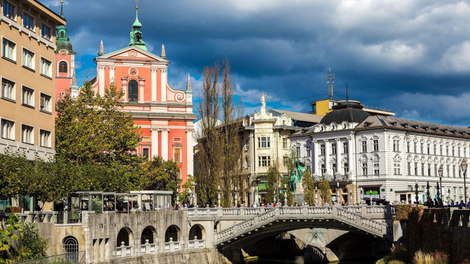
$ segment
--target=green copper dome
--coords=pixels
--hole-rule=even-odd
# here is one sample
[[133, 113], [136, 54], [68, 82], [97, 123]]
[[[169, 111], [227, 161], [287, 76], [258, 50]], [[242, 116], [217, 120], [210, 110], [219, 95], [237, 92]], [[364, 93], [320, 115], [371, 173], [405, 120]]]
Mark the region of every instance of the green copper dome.
[[57, 27], [56, 43], [57, 49], [56, 47], [56, 52], [61, 51], [59, 50], [65, 49], [70, 53], [76, 54], [75, 53], [73, 50], [72, 45], [70, 42], [68, 37], [67, 36], [67, 30], [65, 26], [61, 25], [62, 26]]
[[143, 27], [138, 18], [138, 6], [136, 6], [136, 17], [135, 21], [132, 26], [132, 30], [130, 33], [130, 41], [129, 46], [134, 46], [138, 47], [143, 50], [147, 51], [147, 49], [143, 40], [143, 35], [139, 28]]

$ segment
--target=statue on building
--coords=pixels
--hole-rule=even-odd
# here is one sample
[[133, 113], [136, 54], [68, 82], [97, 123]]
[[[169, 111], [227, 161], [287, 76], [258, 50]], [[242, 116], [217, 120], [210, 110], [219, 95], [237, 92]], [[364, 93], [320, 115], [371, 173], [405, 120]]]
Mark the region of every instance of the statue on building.
[[262, 93], [261, 98], [262, 107], [265, 107], [266, 105], [266, 103], [265, 98], [269, 95], [267, 94]]

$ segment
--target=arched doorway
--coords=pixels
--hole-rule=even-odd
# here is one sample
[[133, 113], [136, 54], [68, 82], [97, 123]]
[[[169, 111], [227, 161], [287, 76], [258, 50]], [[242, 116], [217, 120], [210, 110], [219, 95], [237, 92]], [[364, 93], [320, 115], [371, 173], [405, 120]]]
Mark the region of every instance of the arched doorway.
[[176, 225], [172, 225], [168, 227], [165, 234], [165, 242], [170, 242], [170, 239], [171, 237], [173, 242], [178, 241], [179, 234], [180, 230]]
[[137, 102], [138, 100], [138, 85], [137, 81], [133, 80], [130, 80], [128, 86], [129, 84], [128, 91], [128, 101], [131, 102]]
[[79, 246], [78, 241], [75, 237], [71, 236], [67, 236], [62, 240], [63, 248], [64, 251], [66, 255], [65, 257], [67, 262], [75, 263], [79, 263]]

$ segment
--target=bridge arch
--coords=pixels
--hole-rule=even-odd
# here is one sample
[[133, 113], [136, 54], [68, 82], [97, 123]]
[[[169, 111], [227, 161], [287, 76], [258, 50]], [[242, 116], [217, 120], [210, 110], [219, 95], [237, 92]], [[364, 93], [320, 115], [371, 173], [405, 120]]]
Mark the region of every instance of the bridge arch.
[[195, 224], [190, 228], [189, 235], [189, 240], [193, 240], [196, 238], [200, 240], [200, 239], [205, 240], [206, 238], [206, 232], [203, 226], [199, 224]]
[[157, 239], [157, 233], [156, 229], [152, 226], [148, 226], [144, 228], [141, 234], [141, 244], [146, 244], [147, 242], [150, 244], [154, 244]]
[[[132, 232], [130, 228], [126, 227], [122, 228], [121, 228], [118, 234], [117, 239], [117, 247], [121, 247], [122, 245], [129, 246], [131, 241], [133, 241], [134, 237]], [[125, 243], [122, 243], [123, 242]]]
[[178, 239], [181, 237], [181, 229], [176, 225], [172, 225], [168, 227], [165, 233], [165, 242], [170, 242], [170, 240], [174, 242], [179, 240]]

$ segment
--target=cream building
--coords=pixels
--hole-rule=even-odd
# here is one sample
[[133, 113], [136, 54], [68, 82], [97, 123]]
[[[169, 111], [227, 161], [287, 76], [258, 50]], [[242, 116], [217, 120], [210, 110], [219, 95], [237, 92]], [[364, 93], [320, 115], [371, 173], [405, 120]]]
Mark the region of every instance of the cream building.
[[266, 192], [266, 176], [269, 167], [276, 163], [282, 175], [287, 176], [286, 160], [291, 150], [291, 145], [288, 137], [297, 131], [317, 123], [321, 120], [322, 116], [312, 114], [302, 113], [280, 110], [266, 109], [265, 94], [261, 98], [262, 105], [260, 111], [245, 117], [243, 123], [241, 134], [243, 169], [245, 177], [246, 190], [250, 193], [242, 194], [246, 204], [252, 205], [255, 202], [263, 202], [263, 198]]
[[0, 106], [1, 134], [0, 143], [0, 154], [8, 149], [24, 151], [29, 159], [33, 159], [36, 153], [43, 158], [51, 157], [54, 153], [55, 105], [55, 61], [56, 55], [55, 34], [57, 25], [65, 25], [66, 20], [35, 0], [1, 0], [0, 5], [1, 10], [0, 17], [0, 35], [2, 44], [0, 64], [0, 76], [2, 83]]

